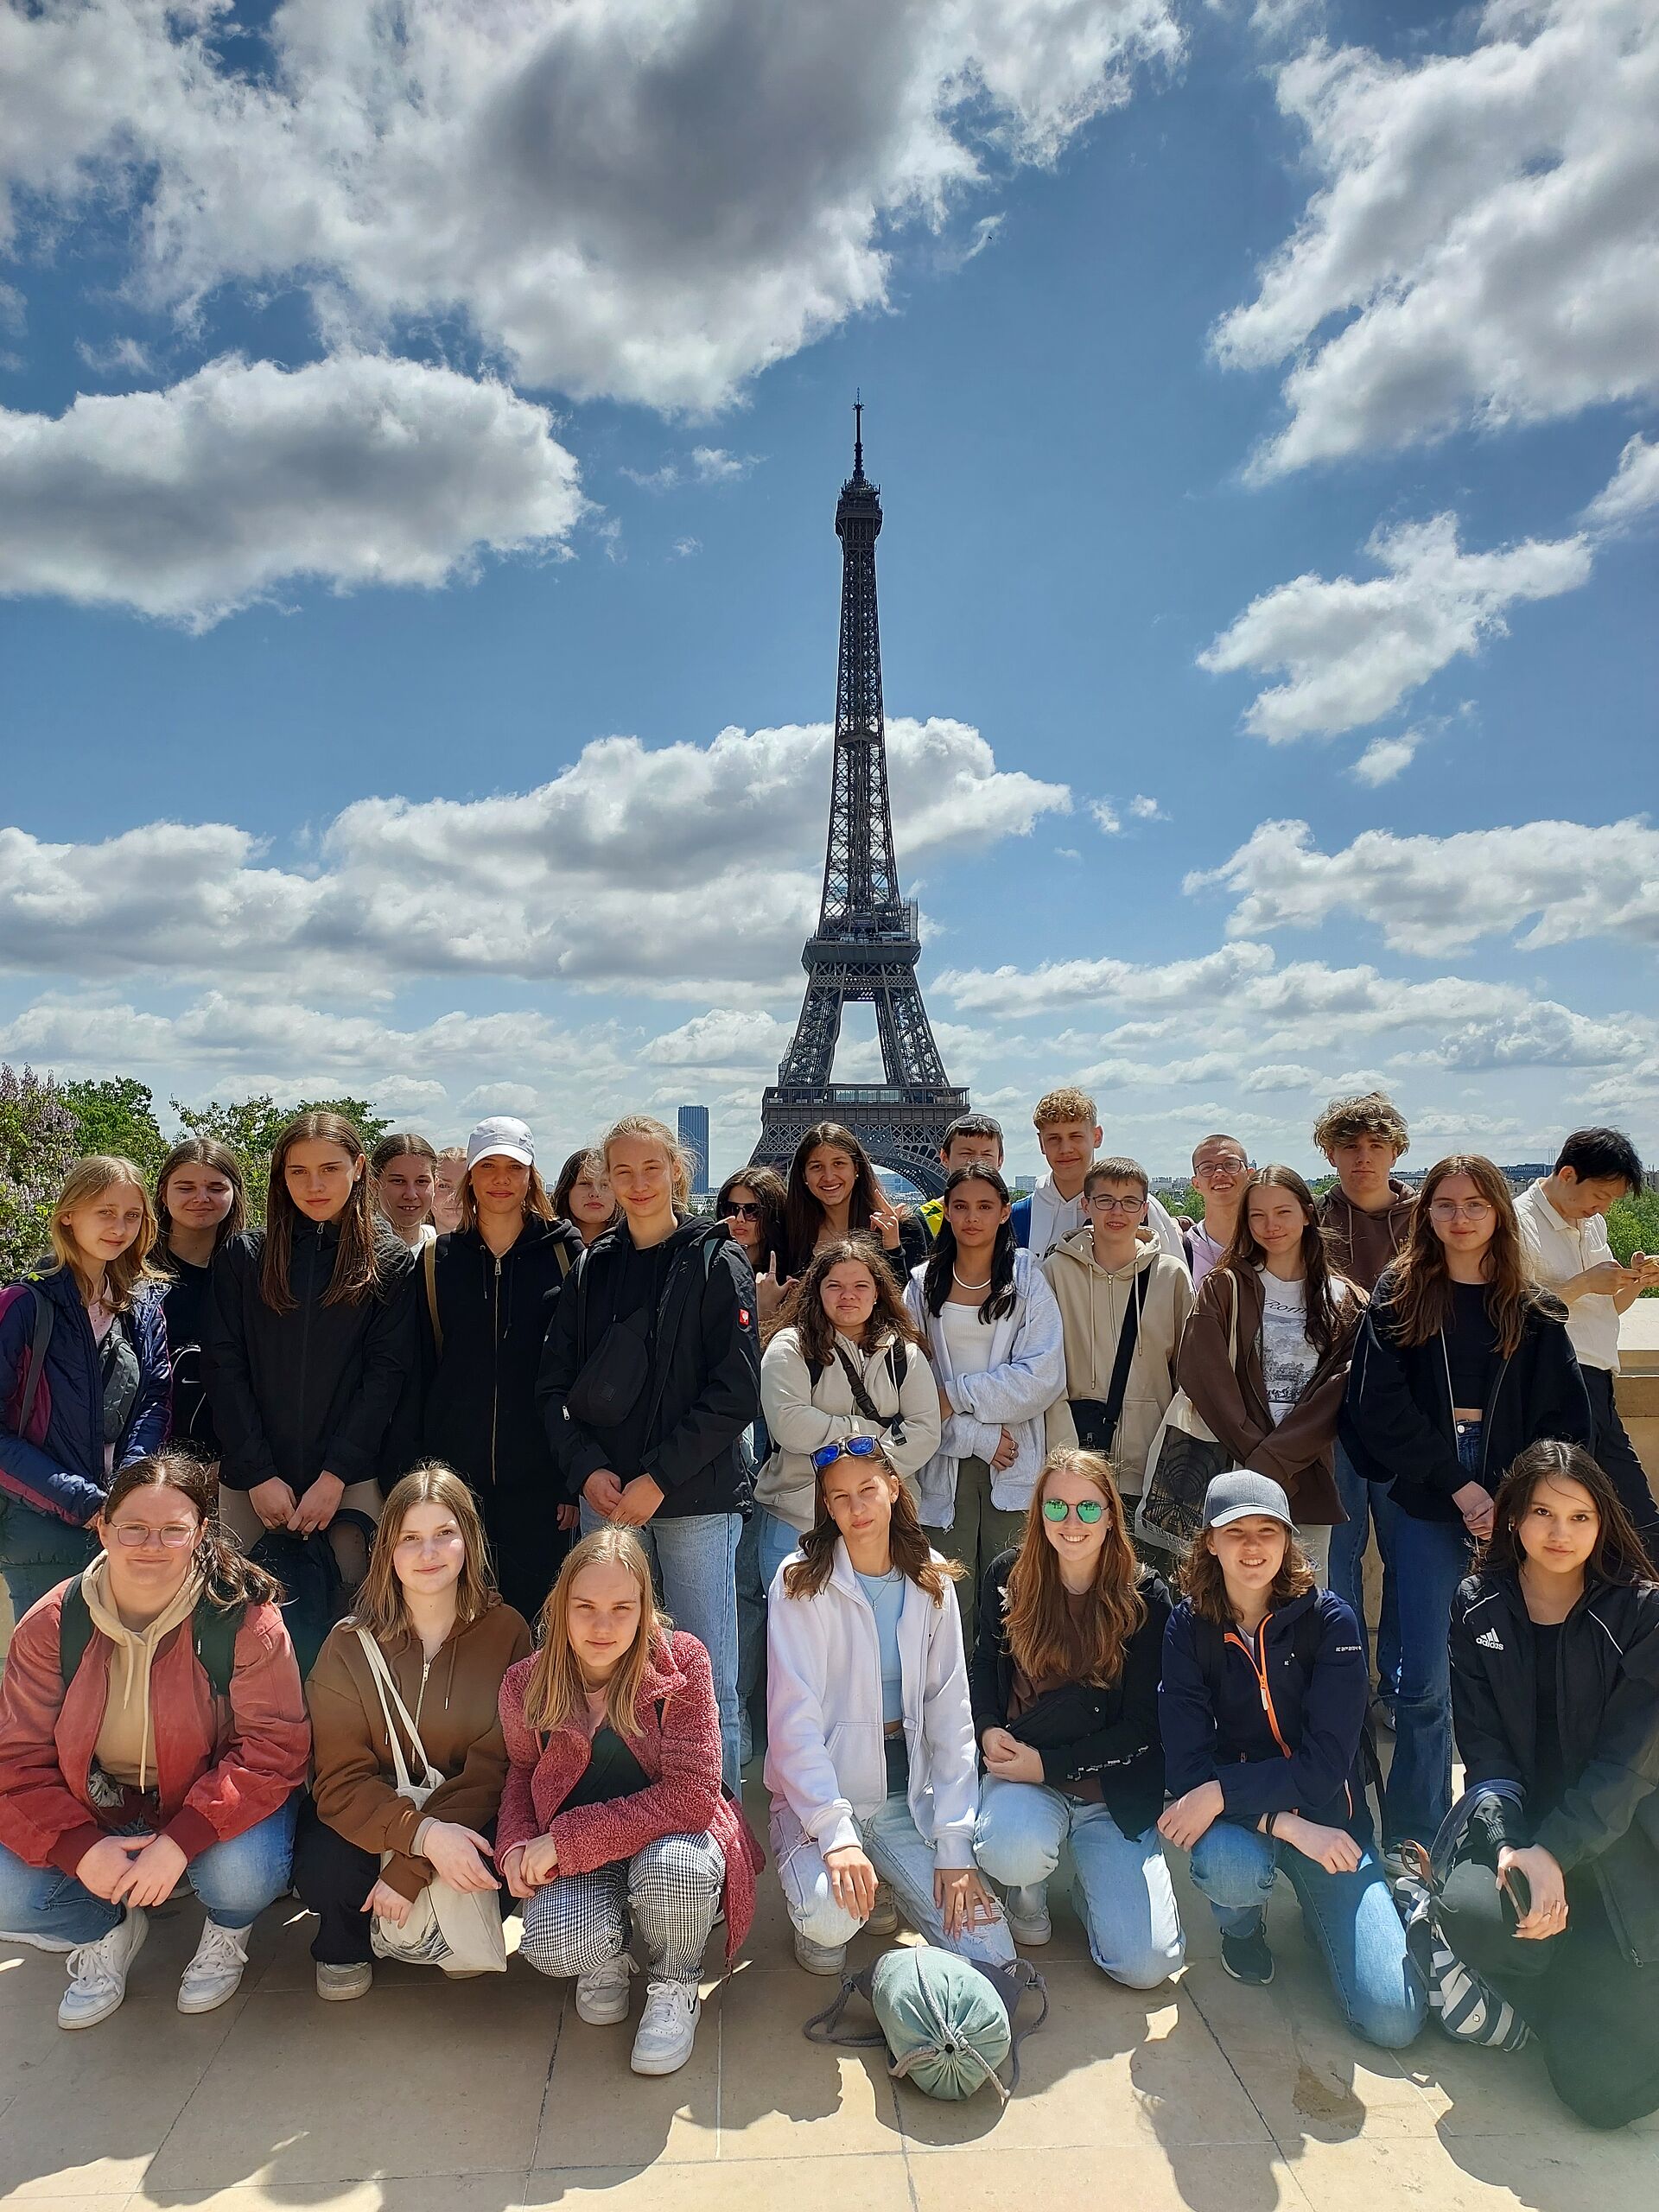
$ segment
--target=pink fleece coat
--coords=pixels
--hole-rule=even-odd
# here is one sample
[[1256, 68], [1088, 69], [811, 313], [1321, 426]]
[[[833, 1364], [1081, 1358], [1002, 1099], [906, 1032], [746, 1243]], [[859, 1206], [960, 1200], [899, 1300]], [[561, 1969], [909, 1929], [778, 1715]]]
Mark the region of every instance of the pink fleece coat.
[[562, 1812], [560, 1808], [590, 1762], [592, 1741], [582, 1726], [565, 1726], [543, 1737], [526, 1726], [523, 1699], [535, 1656], [514, 1663], [502, 1681], [499, 1705], [509, 1763], [497, 1824], [497, 1856], [544, 1834], [556, 1844], [559, 1876], [576, 1875], [631, 1859], [647, 1844], [666, 1835], [709, 1833], [722, 1847], [726, 1869], [723, 1897], [728, 1964], [741, 1947], [753, 1917], [757, 1876], [766, 1860], [738, 1803], [721, 1793], [721, 1736], [709, 1656], [699, 1640], [677, 1630], [646, 1668], [628, 1745], [651, 1786], [628, 1796]]

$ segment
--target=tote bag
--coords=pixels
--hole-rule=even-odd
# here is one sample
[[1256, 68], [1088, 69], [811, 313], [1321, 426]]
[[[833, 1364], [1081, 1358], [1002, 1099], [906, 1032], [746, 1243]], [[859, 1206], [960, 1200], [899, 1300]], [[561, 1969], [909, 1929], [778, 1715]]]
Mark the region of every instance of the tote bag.
[[[1233, 1457], [1199, 1415], [1185, 1389], [1178, 1389], [1163, 1417], [1148, 1454], [1144, 1486], [1134, 1516], [1134, 1534], [1146, 1544], [1181, 1555], [1199, 1533], [1205, 1495], [1212, 1478], [1233, 1466]], [[1236, 1370], [1238, 1292], [1235, 1282], [1229, 1331], [1229, 1365]]]
[[[496, 1891], [462, 1893], [435, 1875], [412, 1906], [401, 1927], [375, 1914], [371, 1919], [370, 1941], [376, 1955], [410, 1963], [435, 1965], [455, 1974], [506, 1971], [505, 1942]], [[360, 1625], [356, 1631], [374, 1679], [391, 1749], [398, 1794], [420, 1808], [444, 1778], [431, 1765], [417, 1731], [373, 1636]], [[411, 1778], [393, 1714], [395, 1707], [423, 1777], [418, 1783]], [[388, 1853], [380, 1857], [383, 1869], [394, 1854]]]

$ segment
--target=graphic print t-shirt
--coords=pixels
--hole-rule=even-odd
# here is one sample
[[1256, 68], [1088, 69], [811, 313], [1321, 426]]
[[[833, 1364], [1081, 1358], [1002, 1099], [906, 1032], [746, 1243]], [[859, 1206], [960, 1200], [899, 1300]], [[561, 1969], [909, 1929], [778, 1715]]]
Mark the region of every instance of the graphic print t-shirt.
[[1275, 1427], [1296, 1402], [1317, 1366], [1317, 1352], [1306, 1338], [1305, 1283], [1284, 1281], [1265, 1270], [1257, 1270], [1263, 1288], [1262, 1358], [1265, 1385], [1271, 1417]]

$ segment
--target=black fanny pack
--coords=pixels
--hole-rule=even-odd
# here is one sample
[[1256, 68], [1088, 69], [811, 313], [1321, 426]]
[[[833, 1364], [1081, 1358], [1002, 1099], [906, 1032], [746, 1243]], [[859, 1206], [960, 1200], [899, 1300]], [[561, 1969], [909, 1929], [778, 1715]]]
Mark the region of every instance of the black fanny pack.
[[567, 1393], [566, 1408], [571, 1417], [588, 1426], [603, 1428], [618, 1426], [630, 1416], [645, 1388], [650, 1370], [650, 1352], [637, 1316], [612, 1321], [579, 1371]]

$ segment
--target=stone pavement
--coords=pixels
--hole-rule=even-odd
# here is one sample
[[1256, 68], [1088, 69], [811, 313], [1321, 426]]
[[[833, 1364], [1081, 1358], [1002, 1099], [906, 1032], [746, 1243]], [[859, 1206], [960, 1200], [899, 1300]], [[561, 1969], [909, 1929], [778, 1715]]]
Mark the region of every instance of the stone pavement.
[[1115, 1987], [1093, 1966], [1056, 1885], [1055, 1942], [1036, 1957], [1050, 1984], [1051, 2020], [1025, 2047], [1023, 2086], [1004, 2112], [987, 2093], [950, 2107], [888, 2082], [880, 2056], [809, 2045], [799, 2025], [831, 1993], [794, 1967], [776, 1879], [768, 1870], [747, 1954], [722, 1990], [711, 1982], [693, 2060], [668, 2081], [639, 2080], [626, 2066], [632, 2027], [591, 2029], [575, 2019], [569, 1985], [546, 1983], [514, 1959], [505, 1978], [449, 1986], [419, 1970], [382, 1967], [367, 1999], [329, 2007], [313, 1994], [307, 1920], [289, 1908], [266, 1916], [238, 1997], [213, 2015], [186, 2019], [175, 2010], [177, 1979], [200, 1925], [193, 1901], [157, 1915], [123, 2010], [97, 2030], [65, 2035], [54, 2022], [62, 1961], [0, 1944], [0, 2201], [48, 2200], [55, 2212], [142, 2212], [145, 2207], [329, 2208], [331, 2212], [488, 2212], [557, 2204], [579, 2212], [744, 2212], [780, 2203], [797, 2212], [1002, 2212], [1014, 2205], [1070, 2208], [1103, 2197], [1147, 2212], [1480, 2212], [1516, 2202], [1548, 2212], [1650, 2212], [1659, 2177], [1659, 2118], [1611, 2137], [1584, 2129], [1562, 2113], [1535, 2058], [1461, 2050], [1432, 2029], [1398, 2057], [1363, 2047], [1341, 2028], [1282, 1883], [1271, 1926], [1280, 1972], [1268, 1992], [1243, 1990], [1223, 1975], [1207, 1910], [1185, 1893], [1191, 1962], [1175, 1986], [1144, 1995]]

